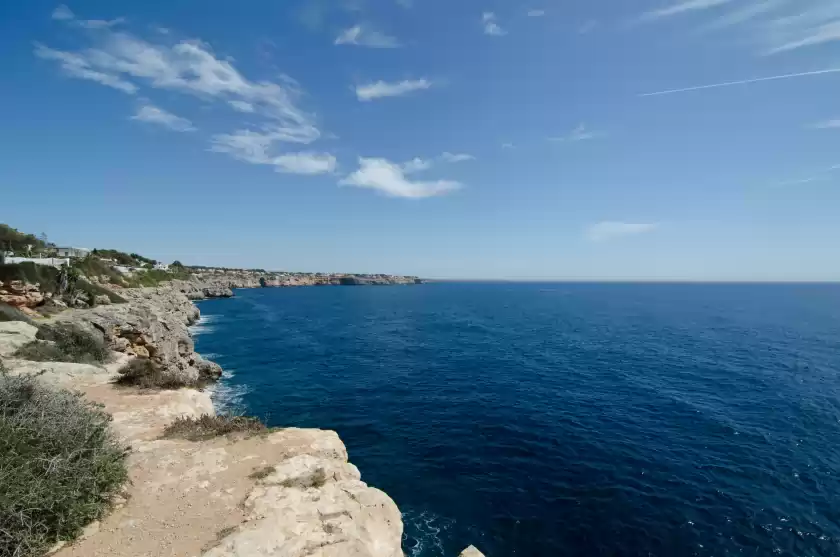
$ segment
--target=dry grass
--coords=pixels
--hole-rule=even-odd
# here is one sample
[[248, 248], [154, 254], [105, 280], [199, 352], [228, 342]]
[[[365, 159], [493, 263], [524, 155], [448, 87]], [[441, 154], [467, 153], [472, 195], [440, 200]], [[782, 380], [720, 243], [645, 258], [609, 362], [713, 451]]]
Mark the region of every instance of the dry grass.
[[191, 417], [179, 418], [165, 428], [163, 437], [186, 439], [192, 441], [199, 441], [236, 433], [251, 435], [262, 433], [268, 430], [259, 418], [243, 416], [227, 415], [212, 416], [207, 413], [197, 418]]
[[87, 524], [101, 517], [108, 507], [110, 500], [127, 478], [124, 459], [126, 452], [109, 430], [110, 416], [78, 394], [46, 387], [31, 377], [11, 377], [0, 373], [0, 556], [33, 557], [41, 555], [57, 541], [74, 539]]
[[258, 469], [253, 472], [248, 476], [250, 479], [259, 480], [263, 479], [274, 473], [276, 467], [272, 466], [268, 466]]

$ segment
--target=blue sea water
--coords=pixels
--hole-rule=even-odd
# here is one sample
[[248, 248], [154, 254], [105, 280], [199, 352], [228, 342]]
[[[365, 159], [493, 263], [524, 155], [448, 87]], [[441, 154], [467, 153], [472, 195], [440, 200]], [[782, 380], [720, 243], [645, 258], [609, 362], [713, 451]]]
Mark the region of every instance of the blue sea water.
[[218, 361], [227, 372], [215, 394], [218, 402], [267, 418], [272, 425], [330, 428], [339, 432], [364, 480], [388, 493], [404, 512], [406, 554], [413, 557], [452, 556], [471, 543], [490, 556], [840, 556], [840, 285], [543, 284], [450, 284], [399, 287], [339, 287], [238, 290], [234, 299], [201, 302], [202, 320], [195, 329], [197, 350]]

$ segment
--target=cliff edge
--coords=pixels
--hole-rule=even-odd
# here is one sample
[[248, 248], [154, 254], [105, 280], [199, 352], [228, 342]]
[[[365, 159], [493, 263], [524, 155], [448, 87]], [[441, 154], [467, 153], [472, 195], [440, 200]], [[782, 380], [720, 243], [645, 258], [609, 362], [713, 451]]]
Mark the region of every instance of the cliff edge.
[[[347, 450], [334, 431], [288, 428], [247, 435], [227, 435], [196, 442], [164, 437], [165, 428], [178, 418], [215, 414], [209, 392], [192, 389], [150, 391], [114, 386], [120, 367], [135, 357], [152, 358], [168, 375], [216, 380], [222, 370], [196, 353], [188, 328], [200, 315], [190, 300], [219, 292], [220, 284], [177, 283], [150, 288], [120, 290], [129, 303], [66, 311], [33, 326], [23, 322], [0, 323], [0, 357], [11, 375], [33, 374], [45, 382], [82, 392], [88, 399], [100, 403], [113, 417], [112, 428], [130, 449], [127, 461], [130, 479], [108, 515], [88, 527], [80, 540], [53, 548], [58, 557], [134, 556], [163, 555], [219, 557], [402, 557], [401, 540], [404, 527], [397, 506], [386, 494], [364, 483], [357, 468], [348, 462]], [[61, 323], [71, 323], [100, 336], [113, 352], [112, 362], [102, 366], [54, 362], [34, 362], [14, 358], [15, 350]], [[463, 555], [482, 555], [471, 547]]]

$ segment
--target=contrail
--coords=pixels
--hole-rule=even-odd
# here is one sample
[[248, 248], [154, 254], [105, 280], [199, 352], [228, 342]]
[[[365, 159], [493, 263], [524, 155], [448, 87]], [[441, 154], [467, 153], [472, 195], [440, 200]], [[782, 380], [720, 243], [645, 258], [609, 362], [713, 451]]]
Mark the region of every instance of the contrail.
[[823, 70], [774, 76], [745, 80], [721, 83], [698, 86], [656, 92], [639, 94], [639, 97], [658, 96], [686, 92], [739, 85], [768, 81], [779, 80], [801, 77], [812, 76], [834, 73], [840, 73], [840, 68], [832, 68]]

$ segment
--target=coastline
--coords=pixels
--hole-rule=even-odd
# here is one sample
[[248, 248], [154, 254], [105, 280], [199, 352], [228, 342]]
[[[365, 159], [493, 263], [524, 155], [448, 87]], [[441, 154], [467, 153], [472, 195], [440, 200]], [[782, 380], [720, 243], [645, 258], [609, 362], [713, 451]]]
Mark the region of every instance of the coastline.
[[[15, 348], [35, 338], [38, 328], [21, 322], [0, 324], [0, 353], [13, 375], [38, 374], [41, 381], [80, 392], [113, 415], [112, 428], [130, 449], [127, 462], [131, 480], [106, 516], [86, 529], [82, 537], [69, 545], [59, 544], [53, 549], [57, 556], [112, 556], [117, 547], [120, 555], [170, 554], [215, 557], [276, 555], [330, 557], [353, 555], [360, 557], [402, 557], [403, 520], [395, 502], [383, 492], [362, 482], [359, 470], [349, 462], [345, 446], [333, 430], [285, 428], [249, 437], [222, 437], [198, 442], [163, 438], [164, 428], [177, 418], [217, 413], [210, 389], [184, 389], [147, 392], [113, 386], [119, 368], [135, 357], [153, 358], [173, 374], [183, 377], [219, 380], [224, 370], [195, 351], [190, 327], [200, 321], [200, 310], [194, 302], [205, 299], [231, 297], [235, 288], [260, 288], [260, 283], [230, 276], [216, 281], [175, 281], [155, 287], [118, 290], [129, 302], [61, 312], [48, 322], [68, 323], [100, 333], [115, 356], [104, 368], [83, 364], [26, 361], [9, 358]], [[481, 555], [472, 548], [466, 555]]]

